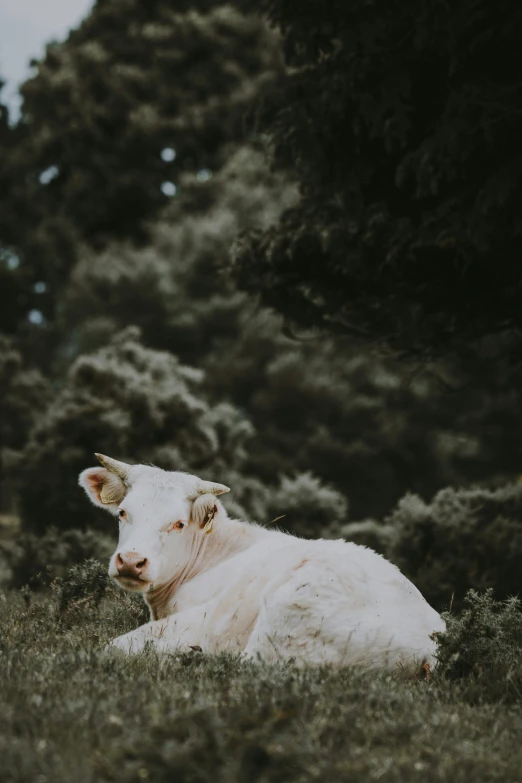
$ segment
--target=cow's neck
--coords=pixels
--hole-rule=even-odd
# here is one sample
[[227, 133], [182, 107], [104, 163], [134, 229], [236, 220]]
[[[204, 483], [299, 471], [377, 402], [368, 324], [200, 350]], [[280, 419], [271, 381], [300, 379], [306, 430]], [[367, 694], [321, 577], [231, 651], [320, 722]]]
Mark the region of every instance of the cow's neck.
[[171, 614], [171, 608], [172, 600], [177, 590], [195, 577], [250, 547], [260, 537], [264, 536], [268, 531], [248, 523], [227, 518], [216, 518], [213, 533], [203, 535], [198, 531], [194, 536], [186, 562], [180, 570], [173, 574], [172, 578], [166, 583], [155, 587], [144, 596], [149, 607], [152, 620], [161, 619]]

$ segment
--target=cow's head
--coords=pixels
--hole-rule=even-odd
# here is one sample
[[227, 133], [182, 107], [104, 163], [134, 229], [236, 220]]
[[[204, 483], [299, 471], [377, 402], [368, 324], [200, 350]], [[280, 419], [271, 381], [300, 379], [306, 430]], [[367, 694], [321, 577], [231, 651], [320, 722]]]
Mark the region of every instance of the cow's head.
[[87, 469], [80, 474], [79, 482], [94, 504], [107, 510], [119, 520], [119, 542], [109, 564], [109, 574], [122, 586], [129, 590], [146, 593], [171, 581], [175, 573], [182, 573], [200, 549], [205, 536], [212, 531], [214, 517], [226, 513], [216, 497], [230, 490], [224, 485], [202, 480], [195, 476], [179, 472], [169, 472], [150, 466], [127, 464], [96, 453], [101, 466]]

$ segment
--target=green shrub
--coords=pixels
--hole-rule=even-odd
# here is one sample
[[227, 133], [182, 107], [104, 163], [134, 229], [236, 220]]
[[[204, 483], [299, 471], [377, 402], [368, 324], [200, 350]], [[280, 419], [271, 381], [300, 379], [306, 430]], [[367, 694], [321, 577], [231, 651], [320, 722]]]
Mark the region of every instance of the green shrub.
[[[136, 627], [150, 620], [150, 613], [141, 596], [124, 591], [117, 586], [109, 576], [106, 566], [94, 558], [90, 558], [69, 568], [65, 576], [56, 578], [52, 584], [54, 598], [53, 605], [60, 624], [70, 626], [93, 621], [97, 618], [102, 623], [102, 600], [107, 599], [110, 604], [120, 608], [122, 618], [132, 623], [132, 627]], [[27, 587], [24, 596], [27, 596]]]
[[520, 592], [520, 566], [522, 555], [522, 485], [510, 485], [494, 491], [478, 488], [466, 490], [447, 488], [438, 493], [429, 505], [417, 497], [409, 495], [402, 499], [393, 513], [386, 521], [393, 533], [387, 554], [415, 583], [430, 602], [439, 608], [449, 605], [453, 598], [454, 605], [460, 607], [468, 589], [484, 590], [492, 587], [500, 599]]
[[[340, 528], [338, 537], [342, 537], [359, 545], [367, 546], [381, 554], [386, 554], [390, 546], [391, 540], [393, 537], [393, 531], [389, 525], [384, 524], [372, 519], [349, 523]], [[332, 529], [334, 535], [337, 532]]]
[[283, 476], [278, 487], [271, 493], [267, 503], [267, 522], [274, 520], [278, 526], [293, 533], [306, 537], [318, 537], [331, 526], [335, 528], [347, 520], [348, 512], [348, 502], [344, 495], [337, 490], [324, 484], [319, 478], [309, 473], [301, 473], [292, 478]]
[[439, 663], [437, 674], [453, 679], [471, 679], [468, 691], [475, 699], [480, 692], [480, 698], [517, 700], [522, 692], [522, 602], [514, 597], [501, 601], [495, 600], [491, 589], [480, 594], [470, 589], [464, 600], [465, 607], [460, 615], [445, 614], [447, 633], [437, 635], [438, 647], [437, 656]]
[[112, 583], [106, 568], [98, 561], [91, 558], [70, 568], [65, 578], [56, 578], [55, 583], [55, 589], [58, 599], [58, 607], [60, 614], [77, 606], [89, 602], [96, 609]]
[[500, 600], [518, 594], [521, 588], [520, 565], [522, 554], [522, 484], [513, 484], [494, 490], [482, 488], [464, 489], [447, 488], [437, 493], [430, 504], [413, 494], [407, 494], [388, 518], [381, 524], [372, 521], [347, 524], [341, 531], [344, 537], [376, 549], [397, 565], [416, 585], [430, 603], [440, 610], [451, 606], [461, 609], [467, 590], [473, 589], [482, 591], [493, 587]]
[[107, 563], [114, 548], [114, 542], [110, 537], [91, 530], [83, 531], [74, 529], [59, 531], [55, 528], [49, 528], [42, 537], [29, 533], [21, 533], [15, 541], [0, 542], [0, 551], [7, 563], [10, 573], [8, 580], [10, 586], [19, 588], [28, 585], [35, 587], [47, 585], [55, 578], [65, 576], [71, 567], [90, 558]]

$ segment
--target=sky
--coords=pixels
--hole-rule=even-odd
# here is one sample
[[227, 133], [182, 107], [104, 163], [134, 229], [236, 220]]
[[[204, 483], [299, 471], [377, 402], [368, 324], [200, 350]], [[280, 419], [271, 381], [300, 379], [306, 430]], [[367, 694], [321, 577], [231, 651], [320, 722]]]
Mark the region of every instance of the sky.
[[16, 90], [17, 84], [25, 80], [29, 74], [29, 60], [42, 56], [46, 43], [51, 40], [60, 40], [66, 37], [69, 30], [77, 25], [86, 15], [93, 4], [93, 0], [0, 0], [0, 75], [7, 84], [2, 96], [16, 112], [17, 107]]

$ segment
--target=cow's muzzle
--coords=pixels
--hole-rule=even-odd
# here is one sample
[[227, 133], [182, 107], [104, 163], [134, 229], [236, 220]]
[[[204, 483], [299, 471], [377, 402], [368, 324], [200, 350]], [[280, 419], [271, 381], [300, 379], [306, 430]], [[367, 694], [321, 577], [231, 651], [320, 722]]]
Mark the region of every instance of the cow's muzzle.
[[145, 574], [148, 564], [148, 559], [137, 553], [133, 552], [120, 553], [116, 553], [115, 561], [115, 565], [118, 573], [118, 577], [140, 581], [146, 581]]

